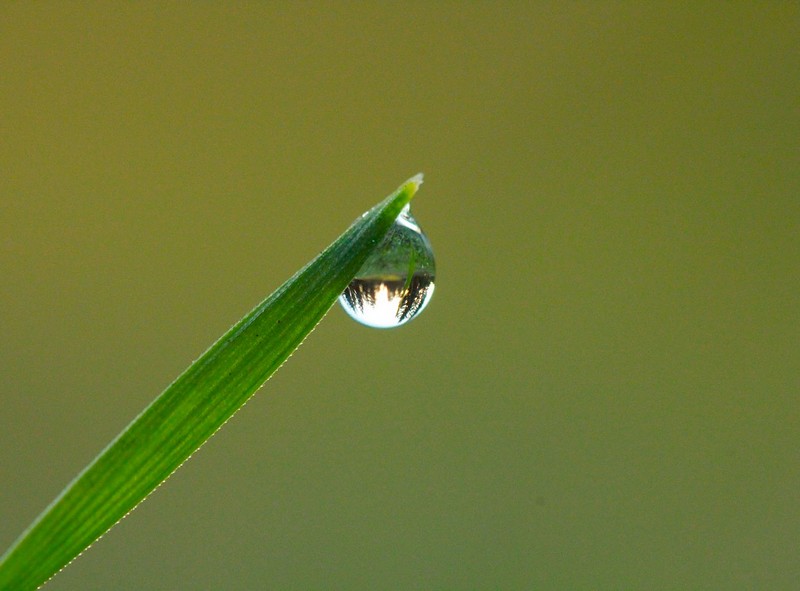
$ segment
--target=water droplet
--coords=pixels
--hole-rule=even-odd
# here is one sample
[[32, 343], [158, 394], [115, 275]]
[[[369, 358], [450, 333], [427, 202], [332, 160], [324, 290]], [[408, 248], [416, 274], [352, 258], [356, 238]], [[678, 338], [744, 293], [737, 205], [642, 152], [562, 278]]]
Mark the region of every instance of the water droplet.
[[410, 207], [406, 206], [374, 253], [361, 268], [356, 276], [339, 298], [340, 304], [353, 319], [367, 326], [377, 328], [391, 328], [402, 325], [416, 316], [426, 307], [434, 291], [435, 265], [431, 244], [410, 213]]

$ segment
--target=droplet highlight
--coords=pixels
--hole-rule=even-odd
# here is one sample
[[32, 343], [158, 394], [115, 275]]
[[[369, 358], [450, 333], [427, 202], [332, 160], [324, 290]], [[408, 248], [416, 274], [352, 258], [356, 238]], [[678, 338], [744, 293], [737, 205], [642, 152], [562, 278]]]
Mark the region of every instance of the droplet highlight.
[[369, 327], [378, 328], [393, 328], [404, 324], [419, 314], [428, 304], [433, 294], [435, 282], [435, 263], [432, 249], [429, 241], [410, 212], [408, 204], [403, 210], [380, 244], [339, 298], [340, 304], [353, 319]]

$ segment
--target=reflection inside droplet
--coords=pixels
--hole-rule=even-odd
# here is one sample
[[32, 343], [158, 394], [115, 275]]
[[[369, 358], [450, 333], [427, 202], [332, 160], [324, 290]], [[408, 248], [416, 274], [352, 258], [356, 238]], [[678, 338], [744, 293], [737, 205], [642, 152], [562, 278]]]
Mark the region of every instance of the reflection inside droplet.
[[377, 328], [390, 328], [402, 325], [416, 316], [426, 307], [434, 291], [435, 263], [430, 243], [406, 206], [382, 242], [360, 270], [357, 276], [349, 285], [339, 299], [341, 305], [352, 318], [367, 326]]

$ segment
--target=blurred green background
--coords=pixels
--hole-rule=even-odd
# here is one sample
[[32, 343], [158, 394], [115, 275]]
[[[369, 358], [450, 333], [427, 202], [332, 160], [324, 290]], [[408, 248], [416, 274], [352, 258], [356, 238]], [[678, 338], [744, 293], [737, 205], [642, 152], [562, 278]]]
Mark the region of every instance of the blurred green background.
[[390, 3], [92, 4], [7, 2], [0, 9], [0, 376], [0, 545], [3, 551], [81, 468], [214, 339], [338, 235], [352, 220], [417, 171], [427, 175], [413, 212], [435, 246], [438, 268], [436, 295], [422, 317], [395, 331], [366, 330], [335, 308], [295, 355], [237, 416], [159, 491], [51, 583], [46, 589], [790, 589], [800, 579], [800, 48], [800, 10], [797, 3]]

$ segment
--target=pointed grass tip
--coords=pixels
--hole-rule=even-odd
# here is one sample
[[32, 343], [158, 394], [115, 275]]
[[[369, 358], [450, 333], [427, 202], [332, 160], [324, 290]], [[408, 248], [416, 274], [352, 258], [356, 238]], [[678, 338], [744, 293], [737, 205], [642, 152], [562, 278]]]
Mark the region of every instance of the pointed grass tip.
[[411, 177], [407, 182], [408, 184], [412, 184], [412, 182], [415, 186], [415, 190], [419, 188], [419, 187], [424, 181], [424, 177], [423, 173], [419, 173]]

